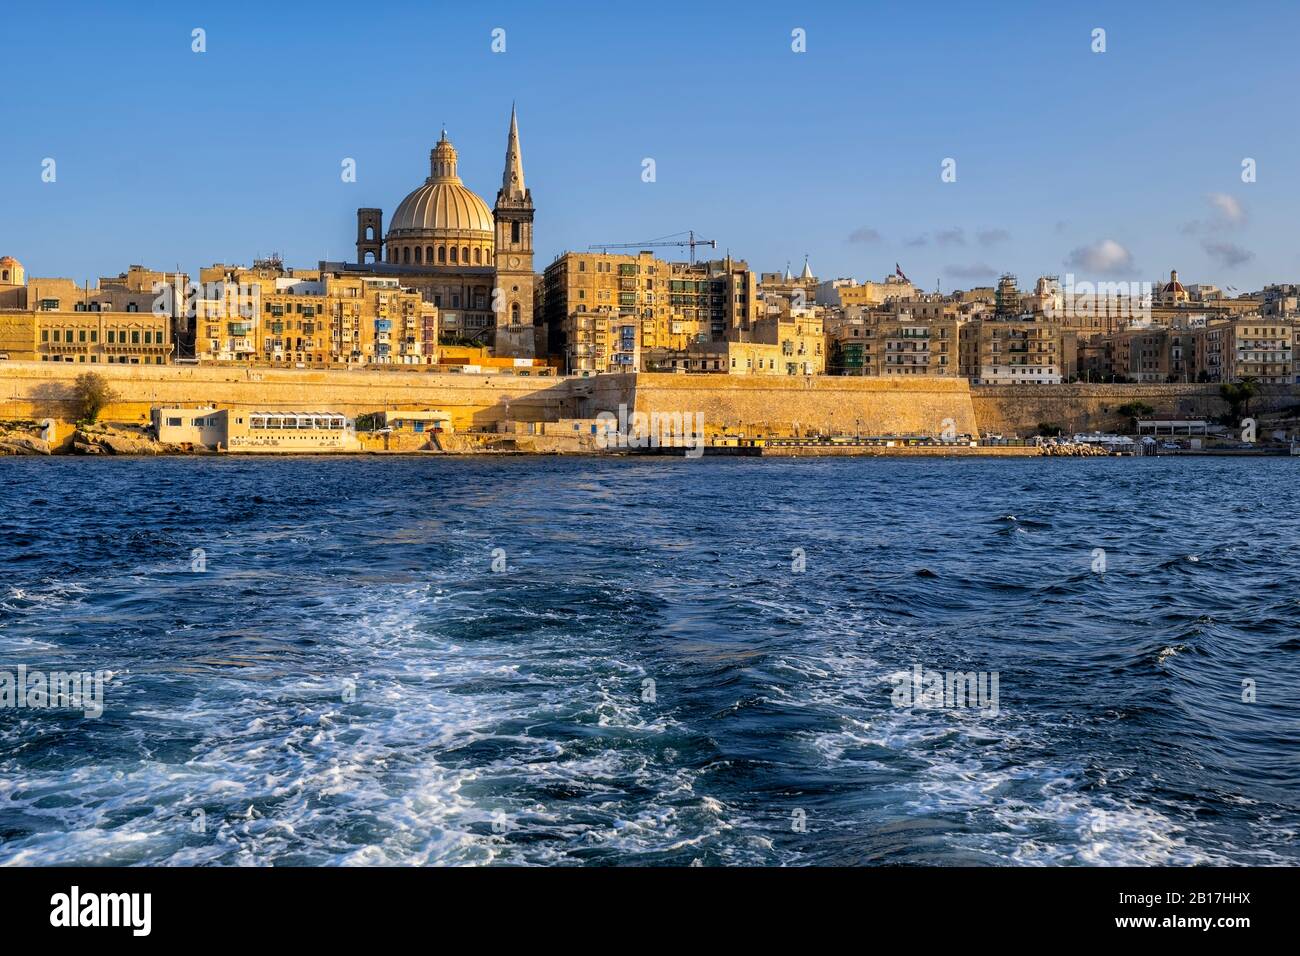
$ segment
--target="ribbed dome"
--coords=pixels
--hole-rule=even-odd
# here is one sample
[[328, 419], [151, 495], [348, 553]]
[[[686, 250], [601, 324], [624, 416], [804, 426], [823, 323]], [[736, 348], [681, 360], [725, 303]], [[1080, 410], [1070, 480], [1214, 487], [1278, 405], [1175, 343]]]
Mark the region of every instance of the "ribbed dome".
[[423, 185], [408, 195], [397, 207], [390, 222], [388, 239], [406, 239], [471, 238], [465, 234], [479, 233], [476, 238], [491, 240], [495, 234], [493, 214], [485, 201], [464, 185], [456, 173], [457, 153], [444, 132], [430, 155], [431, 174]]
[[483, 199], [462, 184], [429, 181], [407, 196], [396, 209], [390, 223], [390, 236], [438, 238], [437, 233], [476, 231], [491, 236], [495, 227], [492, 212]]

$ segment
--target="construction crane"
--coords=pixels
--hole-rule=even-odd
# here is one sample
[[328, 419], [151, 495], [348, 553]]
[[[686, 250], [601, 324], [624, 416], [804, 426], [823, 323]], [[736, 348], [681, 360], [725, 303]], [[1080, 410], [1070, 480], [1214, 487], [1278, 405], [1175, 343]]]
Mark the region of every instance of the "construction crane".
[[[693, 265], [695, 261], [695, 250], [697, 246], [707, 246], [716, 250], [716, 240], [697, 239], [692, 229], [645, 242], [639, 243], [598, 244], [588, 246], [589, 250], [600, 250], [604, 252], [610, 249], [645, 249], [659, 247], [690, 247], [690, 261]], [[688, 236], [683, 240], [676, 237]]]

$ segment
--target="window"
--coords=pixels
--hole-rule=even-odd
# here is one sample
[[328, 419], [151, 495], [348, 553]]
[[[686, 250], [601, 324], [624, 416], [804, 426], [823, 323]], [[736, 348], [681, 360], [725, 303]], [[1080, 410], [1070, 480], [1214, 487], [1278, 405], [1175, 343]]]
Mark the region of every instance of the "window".
[[511, 242], [518, 244], [521, 240], [521, 227], [518, 221], [511, 222]]
[[140, 332], [137, 330], [133, 330], [131, 333], [131, 344], [140, 344]]

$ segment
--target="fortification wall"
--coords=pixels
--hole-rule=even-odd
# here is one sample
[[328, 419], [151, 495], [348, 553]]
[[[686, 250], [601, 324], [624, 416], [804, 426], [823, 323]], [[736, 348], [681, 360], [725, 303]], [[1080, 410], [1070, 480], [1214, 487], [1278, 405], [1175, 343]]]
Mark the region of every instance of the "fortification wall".
[[147, 420], [151, 405], [211, 405], [249, 410], [310, 411], [327, 410], [352, 415], [403, 407], [444, 409], [451, 414], [455, 428], [483, 427], [497, 421], [553, 421], [573, 414], [570, 390], [565, 379], [503, 375], [469, 375], [433, 372], [308, 370], [201, 366], [88, 365], [65, 363], [0, 362], [0, 418], [68, 418], [72, 415], [71, 386], [77, 375], [90, 370], [102, 374], [118, 397], [100, 416], [108, 421], [139, 422]]
[[618, 400], [639, 412], [703, 414], [706, 435], [725, 430], [753, 435], [788, 435], [813, 433], [878, 435], [897, 434], [939, 435], [950, 418], [956, 434], [976, 434], [977, 424], [966, 379], [887, 379], [883, 378], [696, 375], [642, 373], [635, 376], [608, 376], [609, 382], [596, 381], [592, 403], [594, 411], [617, 411]]
[[[616, 374], [577, 379], [400, 371], [355, 371], [194, 366], [132, 366], [0, 361], [0, 419], [71, 418], [71, 385], [79, 373], [96, 370], [119, 396], [102, 414], [107, 421], [134, 423], [147, 421], [151, 405], [212, 405], [246, 410], [331, 411], [352, 415], [404, 407], [447, 410], [457, 430], [492, 428], [497, 422], [553, 422], [563, 418], [587, 418], [620, 410], [703, 415], [706, 434], [743, 432], [748, 435], [841, 434], [939, 434], [949, 418], [957, 434], [1035, 434], [1040, 423], [1057, 425], [1067, 432], [1114, 429], [1125, 423], [1116, 409], [1136, 400], [1154, 407], [1156, 417], [1213, 418], [1227, 411], [1215, 385], [1139, 385], [971, 386], [963, 379], [685, 375], [665, 373]], [[1265, 386], [1251, 405], [1255, 415], [1300, 405], [1300, 386]]]
[[[1180, 419], [1213, 419], [1227, 412], [1229, 406], [1219, 397], [1219, 385], [1070, 384], [1029, 386], [971, 386], [971, 399], [981, 431], [1026, 436], [1036, 433], [1040, 423], [1060, 426], [1067, 434], [1093, 430], [1109, 431], [1128, 425], [1128, 419], [1117, 413], [1119, 407], [1132, 402], [1140, 402], [1153, 407], [1152, 417]], [[1257, 414], [1282, 410], [1300, 402], [1300, 386], [1261, 386], [1259, 395], [1251, 401], [1251, 412]]]

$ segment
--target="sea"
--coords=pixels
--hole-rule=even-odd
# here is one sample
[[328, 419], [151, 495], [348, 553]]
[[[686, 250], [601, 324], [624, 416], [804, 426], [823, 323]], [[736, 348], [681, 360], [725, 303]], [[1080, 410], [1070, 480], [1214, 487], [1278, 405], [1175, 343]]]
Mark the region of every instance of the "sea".
[[[999, 459], [706, 459], [476, 456], [207, 458], [0, 458], [0, 865], [989, 865], [1296, 865], [1300, 819], [1300, 460], [1195, 458]], [[56, 674], [98, 688], [95, 704], [50, 693]]]

